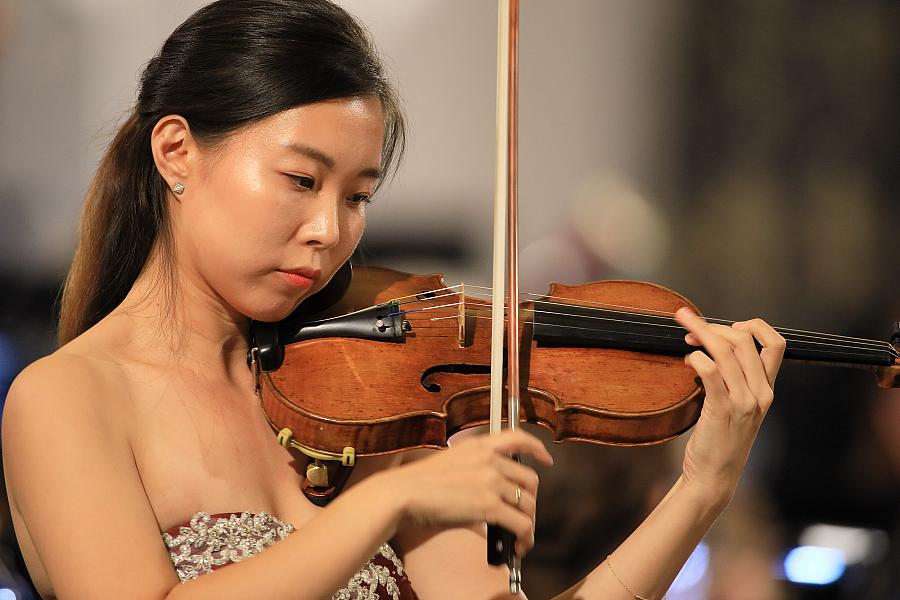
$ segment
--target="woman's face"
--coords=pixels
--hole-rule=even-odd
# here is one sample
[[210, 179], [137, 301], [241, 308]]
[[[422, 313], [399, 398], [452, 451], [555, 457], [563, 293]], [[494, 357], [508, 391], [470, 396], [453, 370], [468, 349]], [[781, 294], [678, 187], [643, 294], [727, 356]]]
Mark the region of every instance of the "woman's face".
[[286, 317], [302, 300], [323, 287], [354, 250], [364, 230], [366, 204], [379, 177], [383, 134], [383, 111], [377, 98], [363, 97], [321, 102], [290, 109], [237, 131], [215, 150], [201, 153], [185, 184], [186, 192], [173, 203], [173, 221], [179, 266], [195, 288], [242, 314], [259, 320], [274, 321]]

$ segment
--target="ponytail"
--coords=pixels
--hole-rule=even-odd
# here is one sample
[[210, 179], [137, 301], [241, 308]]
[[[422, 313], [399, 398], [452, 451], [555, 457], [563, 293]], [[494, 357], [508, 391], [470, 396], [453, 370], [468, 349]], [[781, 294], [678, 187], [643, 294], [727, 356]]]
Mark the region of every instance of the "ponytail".
[[124, 299], [146, 263], [157, 241], [161, 242], [159, 250], [171, 257], [171, 246], [166, 217], [166, 186], [155, 166], [150, 147], [150, 131], [155, 124], [134, 113], [121, 127], [106, 152], [87, 193], [82, 214], [77, 247], [61, 296], [58, 341], [62, 346], [88, 329], [104, 317]]

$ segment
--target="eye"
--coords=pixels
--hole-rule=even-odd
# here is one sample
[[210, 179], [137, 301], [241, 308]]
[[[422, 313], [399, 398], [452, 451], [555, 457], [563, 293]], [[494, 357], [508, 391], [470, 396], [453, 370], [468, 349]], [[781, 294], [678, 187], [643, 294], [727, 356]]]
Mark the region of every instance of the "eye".
[[360, 193], [349, 196], [347, 199], [348, 203], [354, 205], [358, 205], [371, 202], [371, 195], [367, 193]]
[[310, 190], [314, 188], [315, 184], [315, 180], [311, 177], [303, 175], [287, 175], [293, 182], [295, 186], [303, 190]]

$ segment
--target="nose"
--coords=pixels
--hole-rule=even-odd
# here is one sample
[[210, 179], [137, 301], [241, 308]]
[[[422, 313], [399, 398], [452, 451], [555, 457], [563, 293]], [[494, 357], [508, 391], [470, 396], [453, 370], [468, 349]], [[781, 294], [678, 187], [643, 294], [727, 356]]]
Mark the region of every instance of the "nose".
[[341, 203], [339, 199], [320, 194], [318, 198], [310, 201], [310, 210], [305, 219], [298, 229], [297, 238], [302, 244], [319, 247], [325, 249], [336, 246], [340, 240], [340, 209]]

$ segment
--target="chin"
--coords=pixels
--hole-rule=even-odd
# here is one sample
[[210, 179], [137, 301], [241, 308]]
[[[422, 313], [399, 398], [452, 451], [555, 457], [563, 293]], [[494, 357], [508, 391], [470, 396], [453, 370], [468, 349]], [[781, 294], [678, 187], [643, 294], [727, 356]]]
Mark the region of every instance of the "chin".
[[267, 305], [258, 305], [248, 306], [246, 311], [240, 311], [245, 315], [254, 320], [265, 322], [276, 322], [286, 319], [299, 305], [301, 301], [282, 299], [278, 299], [280, 300]]
[[281, 295], [267, 298], [268, 302], [255, 302], [251, 301], [246, 303], [241, 307], [240, 312], [251, 319], [264, 322], [277, 322], [285, 319], [305, 300], [318, 290], [311, 290], [300, 298], [292, 298]]
[[254, 320], [264, 322], [278, 322], [283, 320], [291, 314], [292, 310], [259, 310], [255, 311], [249, 311], [244, 313], [245, 315]]

